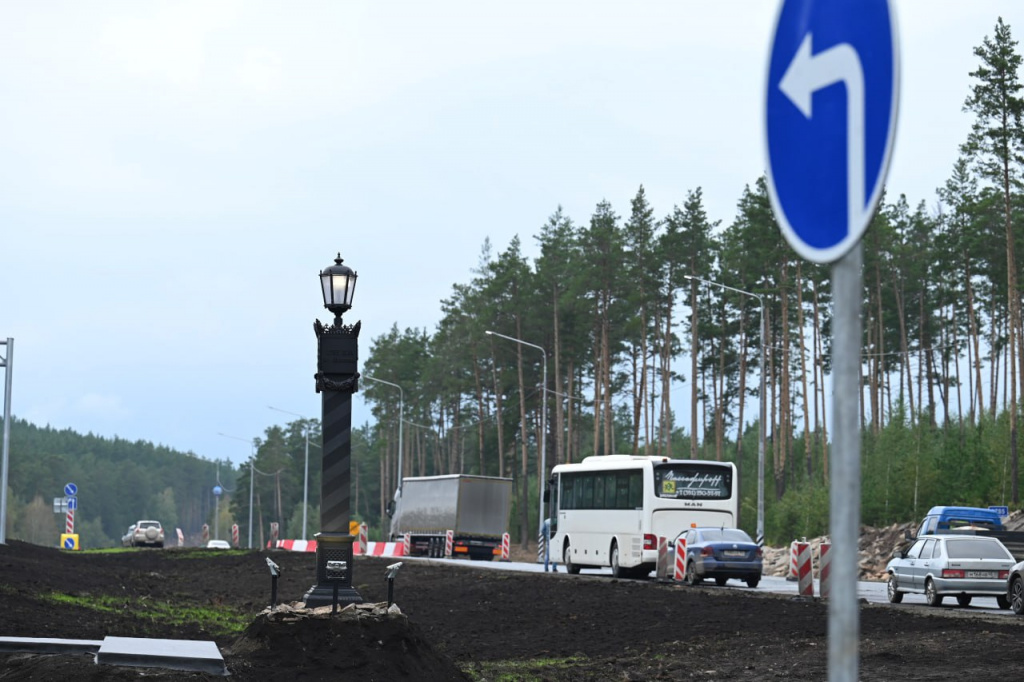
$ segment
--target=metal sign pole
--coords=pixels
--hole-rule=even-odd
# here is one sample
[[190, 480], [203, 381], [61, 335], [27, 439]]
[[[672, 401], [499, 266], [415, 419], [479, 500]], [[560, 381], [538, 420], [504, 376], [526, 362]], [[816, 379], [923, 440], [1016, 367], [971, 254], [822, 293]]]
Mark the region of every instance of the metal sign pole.
[[0, 366], [5, 367], [4, 402], [2, 444], [2, 466], [0, 466], [0, 545], [6, 544], [7, 500], [9, 462], [9, 441], [10, 437], [12, 372], [13, 338], [8, 338], [1, 345], [6, 345], [6, 356], [0, 359]]
[[862, 335], [861, 307], [862, 303], [862, 246], [859, 242], [850, 252], [834, 264], [832, 270], [834, 300], [833, 367], [833, 458], [830, 476], [830, 531], [832, 543], [832, 569], [829, 602], [829, 645], [828, 654], [830, 682], [857, 682], [859, 666], [859, 608], [857, 600], [857, 578], [861, 480], [860, 475], [859, 382]]

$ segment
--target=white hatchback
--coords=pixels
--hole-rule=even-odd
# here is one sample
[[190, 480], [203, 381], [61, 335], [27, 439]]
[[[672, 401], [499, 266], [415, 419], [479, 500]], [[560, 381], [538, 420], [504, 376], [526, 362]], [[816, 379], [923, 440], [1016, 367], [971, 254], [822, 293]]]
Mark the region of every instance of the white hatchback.
[[907, 552], [897, 551], [887, 566], [888, 582], [888, 598], [891, 603], [901, 603], [904, 593], [923, 593], [929, 606], [940, 606], [945, 596], [954, 596], [961, 607], [969, 606], [974, 596], [995, 597], [1000, 608], [1009, 609], [1010, 603], [1006, 593], [1007, 578], [1015, 560], [1003, 544], [997, 539], [983, 536], [950, 534], [919, 536]]

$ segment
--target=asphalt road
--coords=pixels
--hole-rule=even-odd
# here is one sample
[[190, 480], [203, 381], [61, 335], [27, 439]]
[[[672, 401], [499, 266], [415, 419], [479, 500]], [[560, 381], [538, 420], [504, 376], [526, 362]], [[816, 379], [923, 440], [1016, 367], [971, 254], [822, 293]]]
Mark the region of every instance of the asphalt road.
[[[430, 559], [414, 557], [403, 557], [402, 561], [427, 561], [441, 564], [455, 562], [471, 567], [489, 570], [503, 570], [521, 572], [545, 572], [545, 566], [540, 563], [508, 562], [488, 562], [468, 561], [464, 559]], [[998, 614], [1013, 616], [1012, 611], [999, 609], [994, 597], [976, 597], [970, 607], [962, 608], [955, 604], [955, 600], [948, 598], [943, 603], [942, 612], [951, 612]], [[770, 593], [798, 596], [798, 583], [774, 576], [764, 576], [755, 590]], [[888, 604], [886, 582], [858, 581], [857, 596], [870, 603], [881, 604]], [[905, 594], [902, 604], [892, 608], [913, 608], [932, 609], [927, 605], [923, 594]], [[583, 568], [580, 575], [585, 576], [611, 576], [611, 568], [593, 569]], [[742, 581], [730, 580], [723, 589], [750, 590]], [[552, 564], [548, 567], [555, 572], [565, 573], [564, 567]], [[820, 596], [819, 582], [814, 580], [814, 596]], [[713, 581], [705, 581], [707, 586], [714, 586]]]

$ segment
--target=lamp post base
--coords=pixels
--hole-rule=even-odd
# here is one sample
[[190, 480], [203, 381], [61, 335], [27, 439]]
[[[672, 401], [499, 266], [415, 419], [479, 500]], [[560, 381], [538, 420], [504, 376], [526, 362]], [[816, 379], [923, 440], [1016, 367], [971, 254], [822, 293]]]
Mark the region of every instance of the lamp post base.
[[304, 597], [305, 607], [310, 608], [330, 606], [336, 603], [341, 607], [351, 604], [363, 603], [363, 599], [352, 586], [353, 550], [352, 545], [355, 538], [349, 534], [321, 532], [315, 535], [317, 542], [316, 558], [317, 584], [311, 587]]

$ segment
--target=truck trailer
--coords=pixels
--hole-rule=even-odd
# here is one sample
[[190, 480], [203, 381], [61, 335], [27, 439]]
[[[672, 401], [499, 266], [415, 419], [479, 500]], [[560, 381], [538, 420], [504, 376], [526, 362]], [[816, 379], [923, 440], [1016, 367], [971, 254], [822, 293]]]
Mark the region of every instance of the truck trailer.
[[474, 560], [490, 560], [500, 552], [503, 535], [507, 530], [511, 504], [512, 478], [506, 478], [456, 474], [436, 476], [404, 478], [389, 511], [391, 518], [390, 539], [401, 542], [407, 533], [410, 537], [410, 555], [438, 557], [445, 555], [447, 531], [453, 531], [453, 556], [466, 556]]

